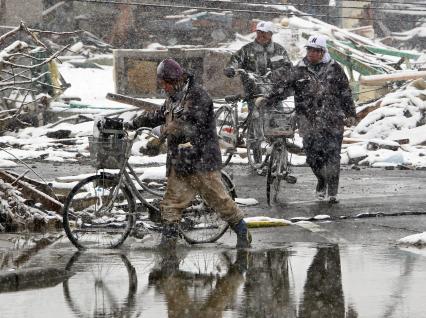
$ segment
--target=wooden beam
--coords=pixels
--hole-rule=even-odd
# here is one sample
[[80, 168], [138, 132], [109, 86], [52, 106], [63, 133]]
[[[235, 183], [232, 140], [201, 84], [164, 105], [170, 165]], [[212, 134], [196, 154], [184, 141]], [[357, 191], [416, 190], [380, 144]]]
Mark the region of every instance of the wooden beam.
[[29, 198], [40, 204], [48, 210], [54, 211], [61, 215], [62, 213], [63, 204], [55, 199], [40, 191], [35, 188], [27, 182], [20, 180], [15, 180], [17, 179], [5, 171], [0, 169], [0, 178], [4, 180], [4, 181], [8, 183], [12, 183], [16, 181], [16, 185], [20, 188], [21, 193], [23, 194], [25, 198]]
[[154, 103], [149, 102], [136, 98], [124, 95], [112, 93], [108, 93], [106, 96], [107, 99], [118, 102], [138, 107], [139, 108], [148, 111], [153, 111], [158, 110], [161, 106]]

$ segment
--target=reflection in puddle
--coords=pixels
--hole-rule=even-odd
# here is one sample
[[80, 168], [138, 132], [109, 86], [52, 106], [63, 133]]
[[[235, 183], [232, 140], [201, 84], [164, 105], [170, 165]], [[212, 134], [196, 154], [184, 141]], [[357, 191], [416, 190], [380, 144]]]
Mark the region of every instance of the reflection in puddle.
[[[207, 249], [178, 249], [177, 253], [158, 253], [154, 251], [134, 251], [123, 254], [117, 251], [101, 252], [78, 252], [71, 256], [62, 257], [67, 260], [63, 267], [75, 274], [58, 286], [38, 290], [15, 293], [0, 293], [0, 308], [5, 317], [189, 317], [193, 318], [228, 317], [406, 317], [416, 317], [426, 310], [423, 302], [418, 301], [426, 296], [422, 283], [425, 277], [425, 269], [421, 265], [424, 258], [398, 249], [378, 247], [363, 248], [347, 246], [342, 248], [337, 245], [300, 245], [270, 250], [250, 250], [244, 251]], [[49, 299], [49, 312], [39, 305]]]

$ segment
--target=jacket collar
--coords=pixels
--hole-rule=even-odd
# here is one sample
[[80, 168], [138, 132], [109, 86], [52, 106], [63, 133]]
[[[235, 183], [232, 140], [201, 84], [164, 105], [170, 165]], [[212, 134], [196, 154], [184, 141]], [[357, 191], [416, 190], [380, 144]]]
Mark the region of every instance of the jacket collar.
[[253, 47], [256, 52], [263, 52], [267, 51], [269, 53], [273, 53], [275, 48], [274, 42], [272, 41], [269, 43], [265, 45], [263, 45], [259, 43], [255, 40], [252, 42], [254, 43], [254, 47]]

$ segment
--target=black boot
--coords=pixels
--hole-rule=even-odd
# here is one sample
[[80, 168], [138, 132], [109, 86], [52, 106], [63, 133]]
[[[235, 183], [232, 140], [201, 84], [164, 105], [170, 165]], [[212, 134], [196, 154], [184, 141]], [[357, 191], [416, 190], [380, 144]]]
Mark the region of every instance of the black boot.
[[165, 250], [172, 250], [176, 248], [177, 241], [179, 236], [179, 228], [177, 223], [168, 223], [163, 225], [161, 241], [159, 245], [160, 249]]
[[251, 244], [252, 238], [247, 226], [246, 222], [242, 219], [236, 224], [230, 227], [234, 230], [233, 231], [237, 234], [237, 241], [236, 248], [250, 248]]

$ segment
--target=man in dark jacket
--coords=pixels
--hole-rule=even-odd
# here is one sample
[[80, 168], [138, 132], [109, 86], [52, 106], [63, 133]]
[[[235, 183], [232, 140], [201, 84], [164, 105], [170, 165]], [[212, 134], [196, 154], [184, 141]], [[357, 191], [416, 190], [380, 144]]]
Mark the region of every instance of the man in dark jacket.
[[[288, 74], [281, 74], [282, 81], [278, 86], [278, 92], [284, 92], [290, 88], [294, 90], [297, 121], [299, 132], [303, 139], [303, 145], [307, 158], [307, 162], [318, 180], [316, 191], [318, 200], [324, 200], [328, 194], [329, 203], [338, 203], [337, 197], [340, 169], [340, 154], [343, 137], [344, 125], [354, 125], [356, 113], [348, 80], [341, 66], [330, 57], [327, 50], [325, 37], [321, 35], [315, 35], [310, 37], [306, 46], [307, 54], [293, 69], [289, 77], [288, 70], [283, 71]], [[278, 69], [277, 73], [282, 72]]]
[[[272, 41], [273, 29], [273, 23], [268, 21], [260, 21], [256, 27], [256, 37], [254, 41], [245, 45], [239, 50], [233, 54], [227, 66], [224, 70], [224, 74], [228, 77], [234, 77], [238, 69], [242, 69], [247, 73], [240, 73], [241, 78], [246, 96], [252, 96], [256, 94], [265, 94], [272, 87], [267, 85], [257, 85], [260, 84], [270, 84], [274, 80], [267, 74], [278, 69], [283, 69], [292, 66], [285, 48], [280, 45]], [[252, 137], [258, 137], [261, 141], [263, 138], [263, 109], [256, 109], [254, 100], [250, 99], [248, 103], [249, 110], [255, 112], [254, 118]], [[260, 148], [260, 140], [253, 147], [255, 161], [261, 161]]]
[[192, 76], [188, 75], [177, 62], [170, 58], [161, 62], [157, 69], [157, 78], [161, 87], [165, 90], [168, 96], [163, 106], [159, 110], [141, 115], [133, 121], [133, 127], [154, 127], [161, 125], [161, 133], [167, 140], [167, 189], [161, 205], [161, 211], [162, 217], [165, 222], [161, 243], [162, 247], [174, 247], [178, 237], [178, 224], [182, 216], [182, 212], [190, 203], [197, 193], [201, 194], [208, 204], [216, 209], [224, 220], [228, 222], [237, 235], [237, 248], [250, 247], [251, 238], [241, 212], [226, 191], [221, 180], [220, 168], [222, 163], [217, 134], [212, 101], [209, 95], [201, 86], [194, 83]]

